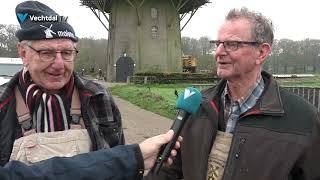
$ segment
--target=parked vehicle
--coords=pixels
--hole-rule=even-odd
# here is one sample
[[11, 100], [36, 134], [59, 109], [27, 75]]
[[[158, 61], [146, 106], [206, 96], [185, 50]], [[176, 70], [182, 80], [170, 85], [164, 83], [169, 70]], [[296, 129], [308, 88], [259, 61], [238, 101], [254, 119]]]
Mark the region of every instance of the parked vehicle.
[[197, 63], [197, 59], [191, 55], [186, 55], [182, 56], [182, 66], [183, 72], [188, 72], [195, 73], [196, 71]]
[[0, 60], [0, 85], [1, 85], [9, 81], [14, 74], [15, 74], [23, 68], [23, 63], [21, 59], [19, 58], [13, 58], [1, 57]]

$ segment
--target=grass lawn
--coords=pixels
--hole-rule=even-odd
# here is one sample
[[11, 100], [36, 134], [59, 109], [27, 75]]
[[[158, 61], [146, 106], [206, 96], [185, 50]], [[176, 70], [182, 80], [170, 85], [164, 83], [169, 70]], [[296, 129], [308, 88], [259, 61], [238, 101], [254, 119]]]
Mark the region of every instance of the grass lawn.
[[176, 106], [176, 97], [174, 93], [176, 89], [180, 94], [187, 87], [191, 86], [187, 84], [171, 84], [169, 85], [129, 85], [115, 86], [110, 88], [112, 94], [120, 97], [142, 108], [147, 110], [172, 119], [175, 117], [176, 111], [175, 104]]

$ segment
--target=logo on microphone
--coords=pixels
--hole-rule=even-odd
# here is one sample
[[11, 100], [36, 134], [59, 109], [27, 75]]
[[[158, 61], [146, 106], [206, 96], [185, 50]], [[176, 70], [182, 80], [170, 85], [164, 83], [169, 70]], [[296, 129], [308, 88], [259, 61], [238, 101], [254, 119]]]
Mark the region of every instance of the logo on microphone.
[[184, 94], [184, 99], [186, 99], [190, 97], [196, 93], [192, 91], [189, 90], [191, 89], [185, 89]]

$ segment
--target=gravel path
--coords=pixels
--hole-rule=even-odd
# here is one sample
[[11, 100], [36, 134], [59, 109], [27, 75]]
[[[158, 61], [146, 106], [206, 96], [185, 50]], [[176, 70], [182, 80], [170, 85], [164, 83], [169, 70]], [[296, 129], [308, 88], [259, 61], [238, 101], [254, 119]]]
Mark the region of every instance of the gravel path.
[[171, 127], [173, 120], [166, 118], [154, 113], [147, 111], [136, 106], [127, 101], [126, 101], [115, 96], [113, 96], [122, 116], [124, 132], [126, 140], [126, 144], [138, 143], [149, 137], [164, 133]]

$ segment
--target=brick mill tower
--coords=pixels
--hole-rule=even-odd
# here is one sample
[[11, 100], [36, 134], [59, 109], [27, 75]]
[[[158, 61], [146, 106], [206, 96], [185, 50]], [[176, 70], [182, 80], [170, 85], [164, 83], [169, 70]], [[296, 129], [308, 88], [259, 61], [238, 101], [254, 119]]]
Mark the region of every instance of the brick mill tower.
[[[208, 0], [81, 0], [81, 4], [91, 9], [92, 11], [108, 31], [108, 57], [106, 57], [106, 61], [107, 81], [117, 80], [118, 81], [123, 81], [125, 77], [131, 75], [135, 72], [157, 71], [162, 72], [182, 72], [181, 59], [181, 31], [200, 7], [208, 2]], [[182, 19], [184, 19], [185, 24], [181, 24]]]

